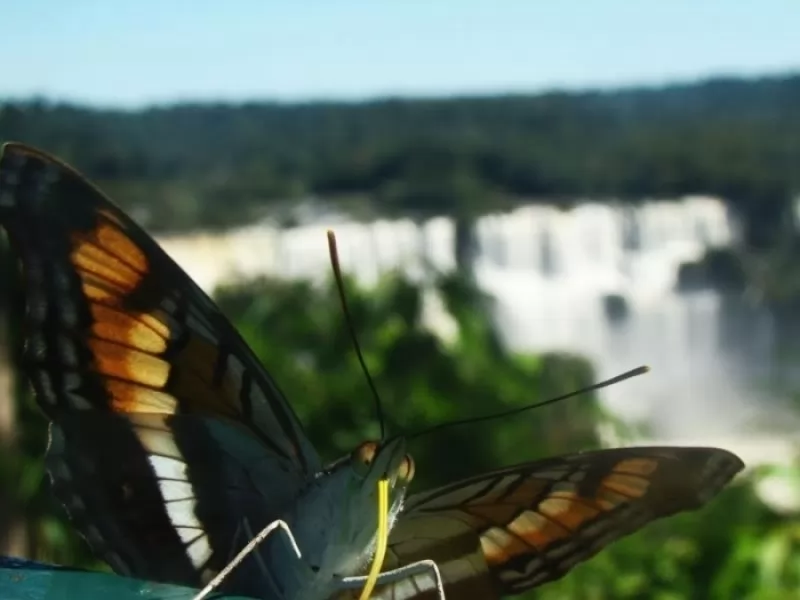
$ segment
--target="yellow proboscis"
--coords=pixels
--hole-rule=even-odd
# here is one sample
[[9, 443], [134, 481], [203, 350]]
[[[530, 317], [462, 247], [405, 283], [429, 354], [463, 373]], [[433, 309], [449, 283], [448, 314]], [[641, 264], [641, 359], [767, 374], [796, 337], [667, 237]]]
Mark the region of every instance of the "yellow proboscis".
[[369, 600], [371, 594], [375, 586], [384, 561], [388, 543], [388, 479], [381, 479], [378, 483], [378, 517], [377, 540], [376, 551], [367, 580], [360, 596], [360, 600]]

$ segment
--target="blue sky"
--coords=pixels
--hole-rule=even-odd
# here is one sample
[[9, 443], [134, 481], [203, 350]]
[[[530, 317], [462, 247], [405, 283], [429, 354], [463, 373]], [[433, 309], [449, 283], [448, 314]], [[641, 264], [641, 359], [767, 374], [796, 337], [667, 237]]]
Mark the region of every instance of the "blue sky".
[[540, 91], [546, 89], [620, 86], [690, 80], [712, 74], [748, 75], [800, 71], [800, 4], [795, 0], [505, 0], [220, 0], [26, 0], [6, 3], [0, 10], [0, 98], [37, 95], [101, 105], [129, 107], [180, 100], [311, 99], [357, 99], [390, 95], [430, 96]]

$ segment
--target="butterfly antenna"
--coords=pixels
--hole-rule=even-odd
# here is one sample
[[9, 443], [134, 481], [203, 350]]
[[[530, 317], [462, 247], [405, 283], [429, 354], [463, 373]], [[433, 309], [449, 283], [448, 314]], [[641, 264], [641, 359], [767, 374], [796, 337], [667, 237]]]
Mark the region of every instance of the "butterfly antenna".
[[641, 366], [614, 377], [551, 399], [502, 412], [473, 418], [468, 418], [442, 423], [407, 436], [408, 440], [453, 427], [508, 417], [533, 409], [538, 408], [603, 388], [646, 373], [650, 370], [648, 366]]
[[328, 230], [327, 234], [330, 258], [341, 306], [354, 349], [362, 369], [375, 400], [377, 417], [380, 425], [381, 440], [385, 440], [385, 424], [382, 403], [379, 394], [365, 362], [355, 330], [350, 312], [348, 307], [340, 265], [335, 235], [332, 230]]

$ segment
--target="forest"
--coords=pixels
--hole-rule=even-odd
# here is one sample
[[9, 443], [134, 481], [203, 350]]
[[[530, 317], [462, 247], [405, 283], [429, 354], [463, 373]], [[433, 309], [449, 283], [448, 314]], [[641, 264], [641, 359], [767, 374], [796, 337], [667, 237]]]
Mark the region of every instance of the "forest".
[[[292, 226], [294, 204], [310, 199], [330, 203], [357, 217], [450, 215], [468, 226], [476, 216], [530, 202], [558, 203], [566, 207], [584, 199], [639, 202], [689, 193], [722, 196], [742, 219], [742, 246], [709, 254], [705, 266], [723, 294], [740, 294], [755, 284], [775, 307], [796, 318], [800, 304], [800, 274], [795, 259], [800, 243], [792, 224], [793, 206], [800, 189], [800, 74], [755, 79], [722, 79], [656, 88], [514, 96], [439, 99], [390, 99], [356, 103], [177, 105], [126, 111], [67, 105], [43, 99], [0, 103], [0, 140], [30, 143], [62, 158], [89, 176], [151, 233], [224, 229], [261, 219]], [[346, 287], [359, 340], [383, 402], [390, 430], [415, 431], [434, 424], [526, 406], [585, 386], [596, 380], [593, 366], [582, 357], [558, 353], [521, 355], [504, 348], [491, 316], [491, 299], [478, 289], [464, 260], [458, 272], [437, 274], [424, 286], [390, 273], [373, 289], [348, 279]], [[540, 599], [777, 600], [800, 595], [800, 513], [779, 511], [760, 500], [757, 486], [777, 468], [764, 466], [747, 472], [703, 510], [663, 520], [613, 545], [562, 579], [520, 597]], [[213, 297], [280, 384], [322, 454], [331, 461], [377, 433], [374, 404], [353, 351], [334, 285], [260, 278], [217, 289]], [[629, 425], [605, 411], [593, 393], [508, 418], [476, 423], [418, 439], [411, 448], [418, 465], [415, 483], [422, 489], [470, 474], [533, 459], [600, 447], [598, 426], [612, 428], [623, 441], [634, 437]], [[0, 476], [0, 547], [7, 548], [15, 535], [21, 553], [40, 560], [104, 569], [74, 532], [50, 493], [43, 465], [47, 426], [24, 380], [13, 377], [14, 430], [1, 441]], [[3, 246], [3, 344], [12, 367], [18, 367], [21, 305], [13, 292], [17, 269]], [[433, 287], [458, 325], [457, 340], [446, 342], [422, 325], [422, 297]], [[800, 484], [800, 461], [782, 474]]]
[[724, 197], [747, 218], [754, 244], [765, 243], [784, 214], [790, 195], [800, 189], [800, 135], [800, 74], [757, 79], [716, 79], [689, 85], [596, 92], [420, 100], [390, 99], [358, 103], [176, 105], [131, 111], [105, 110], [40, 101], [0, 103], [0, 139], [17, 140], [42, 147], [79, 168], [154, 231], [227, 227], [276, 213], [276, 204], [306, 197], [336, 198], [369, 213], [421, 215], [486, 212], [524, 201], [573, 202], [581, 198], [611, 198], [637, 202], [647, 197], [702, 193]]

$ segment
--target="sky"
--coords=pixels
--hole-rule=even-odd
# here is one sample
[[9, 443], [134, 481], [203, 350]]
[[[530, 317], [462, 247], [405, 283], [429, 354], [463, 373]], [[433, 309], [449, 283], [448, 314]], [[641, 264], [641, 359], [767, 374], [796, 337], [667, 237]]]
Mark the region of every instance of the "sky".
[[800, 4], [795, 0], [503, 0], [199, 0], [0, 0], [0, 99], [36, 96], [109, 107], [135, 107], [179, 101], [311, 100], [326, 99], [356, 100], [389, 96], [443, 96], [650, 85], [690, 81], [713, 75], [762, 75], [800, 71]]

